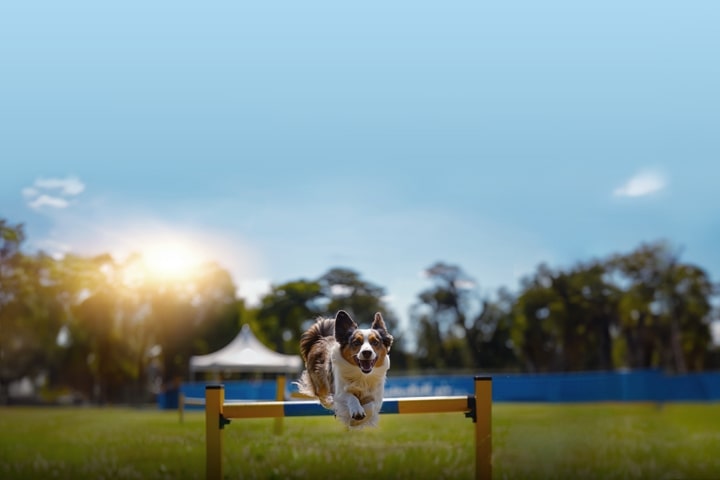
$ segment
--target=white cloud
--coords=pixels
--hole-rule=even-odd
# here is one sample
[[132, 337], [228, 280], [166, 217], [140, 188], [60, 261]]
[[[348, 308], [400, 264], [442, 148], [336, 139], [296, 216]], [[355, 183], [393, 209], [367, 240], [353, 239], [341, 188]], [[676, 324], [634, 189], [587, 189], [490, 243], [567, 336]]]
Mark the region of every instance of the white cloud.
[[60, 190], [60, 195], [70, 196], [74, 196], [82, 193], [85, 189], [85, 184], [75, 177], [67, 177], [63, 179], [57, 178], [40, 178], [35, 181], [34, 186], [41, 189], [52, 190]]
[[75, 177], [67, 177], [65, 178], [42, 178], [36, 179], [33, 186], [22, 188], [22, 194], [28, 201], [28, 206], [36, 210], [45, 207], [61, 209], [67, 208], [70, 204], [67, 198], [76, 196], [83, 192], [85, 188], [85, 184]]
[[37, 210], [45, 206], [56, 208], [66, 208], [69, 204], [69, 202], [63, 198], [50, 196], [43, 194], [34, 199], [30, 202], [28, 204], [30, 207]]
[[33, 187], [27, 187], [22, 189], [22, 195], [26, 198], [33, 198], [39, 195], [40, 193], [38, 190]]
[[614, 190], [613, 195], [620, 197], [636, 197], [645, 196], [659, 191], [666, 187], [667, 182], [664, 176], [657, 172], [647, 171], [639, 173], [628, 180], [626, 183]]

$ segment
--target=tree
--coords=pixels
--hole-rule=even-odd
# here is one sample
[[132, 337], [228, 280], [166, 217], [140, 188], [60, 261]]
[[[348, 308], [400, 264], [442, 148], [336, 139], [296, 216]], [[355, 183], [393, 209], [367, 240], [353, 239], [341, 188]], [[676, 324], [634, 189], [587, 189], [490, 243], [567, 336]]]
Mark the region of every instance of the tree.
[[485, 369], [504, 369], [517, 370], [520, 365], [512, 339], [512, 328], [514, 321], [513, 309], [515, 302], [515, 298], [506, 288], [502, 288], [497, 291], [496, 300], [484, 300], [482, 309], [475, 319], [475, 323], [479, 331], [479, 342], [476, 357], [478, 367]]
[[322, 311], [319, 303], [322, 298], [321, 285], [316, 281], [310, 281], [301, 279], [273, 286], [270, 293], [262, 298], [256, 317], [264, 332], [274, 345], [274, 349], [280, 353], [293, 354], [299, 354], [299, 338], [303, 331]]
[[703, 269], [681, 263], [678, 256], [666, 243], [642, 245], [630, 254], [614, 255], [605, 260], [579, 263], [569, 270], [553, 270], [542, 264], [533, 276], [525, 279], [515, 306], [515, 319], [512, 330], [512, 340], [529, 371], [611, 370], [617, 366], [636, 368], [660, 367], [677, 372], [703, 368], [707, 358], [710, 340], [711, 301], [713, 286]]
[[586, 264], [579, 263], [569, 270], [553, 270], [545, 265], [540, 265], [534, 276], [523, 281], [523, 288], [516, 305], [517, 321], [513, 330], [514, 340], [529, 370], [549, 371], [553, 370], [568, 371], [604, 369], [609, 370], [613, 368], [612, 352], [613, 348], [612, 330], [618, 325], [618, 290], [607, 281], [606, 268], [603, 262], [594, 261]]
[[713, 310], [710, 300], [715, 293], [714, 287], [704, 270], [695, 265], [674, 265], [670, 272], [668, 283], [671, 289], [667, 292], [667, 306], [670, 317], [670, 326], [671, 344], [676, 371], [683, 373], [689, 370], [700, 371], [704, 369], [712, 340], [710, 325], [713, 319]]
[[174, 383], [187, 376], [189, 359], [192, 355], [203, 354], [221, 347], [229, 342], [239, 329], [236, 289], [229, 274], [213, 261], [200, 266], [186, 277], [170, 278], [147, 284], [150, 301], [150, 314], [149, 321], [152, 326], [152, 336], [161, 350], [163, 376], [166, 383]]
[[[365, 280], [355, 271], [344, 268], [332, 268], [316, 280], [301, 279], [273, 286], [270, 292], [263, 298], [255, 316], [260, 329], [259, 336], [267, 338], [277, 352], [295, 354], [299, 353], [299, 337], [319, 316], [334, 317], [338, 310], [345, 310], [360, 323], [366, 322], [368, 327], [376, 312], [382, 312], [388, 330], [392, 332], [395, 339], [393, 346], [393, 351], [401, 352], [402, 339], [399, 331], [397, 318], [385, 301], [385, 289]], [[405, 366], [405, 357], [397, 353], [393, 358], [394, 366]]]
[[[143, 332], [138, 327], [136, 305], [122, 283], [124, 276], [123, 266], [116, 263], [109, 254], [88, 258], [68, 255], [56, 263], [56, 274], [53, 281], [70, 314], [64, 326], [65, 334], [62, 346], [62, 365], [51, 369], [53, 382], [61, 381], [100, 403], [131, 399], [128, 388], [139, 380], [145, 367], [137, 358], [145, 354], [137, 351], [145, 347], [136, 343], [136, 335]], [[137, 390], [132, 397], [139, 395]]]
[[[193, 271], [174, 278], [156, 278], [148, 273], [140, 256], [132, 255], [120, 264], [108, 255], [89, 258], [68, 255], [60, 263], [67, 307], [72, 314], [66, 326], [67, 338], [63, 351], [63, 367], [56, 370], [55, 377], [101, 402], [132, 398], [142, 400], [154, 387], [155, 373], [159, 373], [166, 385], [186, 376], [190, 355], [205, 353], [225, 345], [239, 330], [237, 301], [234, 286], [228, 273], [212, 262], [199, 266]], [[147, 377], [157, 361], [160, 366], [151, 378]]]
[[628, 353], [627, 365], [634, 368], [662, 367], [679, 372], [702, 368], [708, 351], [711, 337], [709, 327], [712, 312], [711, 299], [714, 294], [713, 286], [705, 272], [698, 267], [681, 263], [677, 252], [664, 242], [658, 242], [651, 244], [644, 244], [629, 254], [613, 256], [610, 261], [615, 273], [615, 282], [624, 288], [620, 304], [621, 329]]
[[[413, 308], [414, 321], [420, 326], [418, 342], [420, 349], [420, 363], [442, 365], [448, 367], [479, 367], [480, 357], [480, 348], [484, 339], [482, 328], [478, 320], [483, 321], [482, 310], [484, 304], [480, 300], [475, 283], [460, 267], [439, 262], [426, 269], [425, 274], [435, 284], [430, 288], [425, 290], [418, 295], [419, 301]], [[431, 353], [430, 345], [433, 341], [441, 343], [436, 347], [437, 358], [433, 356], [421, 358]]]
[[4, 403], [7, 399], [7, 390], [10, 383], [25, 376], [29, 371], [37, 353], [37, 348], [32, 347], [31, 331], [26, 322], [22, 322], [19, 315], [22, 308], [22, 272], [20, 268], [23, 260], [20, 251], [20, 246], [25, 238], [23, 225], [9, 225], [6, 220], [0, 218], [0, 276], [0, 329], [3, 333], [0, 337], [0, 402]]
[[522, 283], [522, 290], [517, 299], [514, 309], [515, 318], [511, 333], [513, 342], [523, 363], [526, 370], [532, 372], [553, 370], [556, 353], [559, 348], [559, 327], [558, 319], [565, 315], [564, 308], [557, 294], [552, 288], [553, 278], [553, 272], [545, 265], [541, 263], [534, 276], [523, 278]]
[[5, 219], [0, 219], [0, 333], [0, 402], [6, 401], [8, 387], [11, 382], [40, 373], [53, 361], [57, 348], [56, 340], [64, 313], [58, 302], [49, 294], [50, 286], [49, 275], [52, 259], [43, 255], [32, 257], [22, 254], [20, 247], [25, 238], [23, 225], [9, 225]]
[[360, 274], [353, 270], [346, 268], [332, 268], [318, 279], [322, 293], [327, 300], [325, 308], [325, 314], [333, 317], [338, 310], [346, 310], [357, 322], [370, 324], [376, 312], [381, 312], [388, 330], [393, 333], [395, 339], [393, 347], [399, 349], [402, 342], [397, 317], [385, 300], [387, 294], [385, 288], [381, 287], [363, 279]]

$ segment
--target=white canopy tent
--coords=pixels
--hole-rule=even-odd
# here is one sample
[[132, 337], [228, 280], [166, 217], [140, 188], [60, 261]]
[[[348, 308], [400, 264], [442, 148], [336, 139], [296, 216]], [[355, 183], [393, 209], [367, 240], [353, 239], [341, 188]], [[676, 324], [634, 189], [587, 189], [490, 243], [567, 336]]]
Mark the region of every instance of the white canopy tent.
[[272, 373], [297, 373], [304, 367], [301, 357], [297, 355], [287, 355], [276, 352], [268, 348], [259, 341], [252, 332], [249, 325], [245, 324], [235, 338], [227, 345], [218, 351], [204, 355], [192, 356], [189, 365], [191, 380], [196, 372], [249, 372]]

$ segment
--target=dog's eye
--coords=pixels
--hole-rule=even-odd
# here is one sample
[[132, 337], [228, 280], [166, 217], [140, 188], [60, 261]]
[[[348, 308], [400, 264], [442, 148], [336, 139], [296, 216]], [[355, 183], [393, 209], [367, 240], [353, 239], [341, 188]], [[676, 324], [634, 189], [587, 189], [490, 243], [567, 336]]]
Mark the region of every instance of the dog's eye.
[[352, 341], [352, 345], [355, 346], [361, 346], [363, 342], [361, 340], [357, 339], [356, 339]]
[[380, 342], [376, 339], [372, 339], [370, 342], [373, 347], [378, 346]]

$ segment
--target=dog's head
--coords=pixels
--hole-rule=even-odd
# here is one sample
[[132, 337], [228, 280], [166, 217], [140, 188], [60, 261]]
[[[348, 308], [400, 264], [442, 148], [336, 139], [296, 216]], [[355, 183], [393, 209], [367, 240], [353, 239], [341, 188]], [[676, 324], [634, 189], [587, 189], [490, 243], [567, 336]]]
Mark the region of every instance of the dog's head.
[[340, 350], [344, 359], [351, 364], [357, 365], [363, 373], [368, 374], [377, 366], [383, 365], [393, 343], [393, 338], [388, 332], [382, 316], [379, 312], [375, 314], [374, 319], [369, 329], [360, 329], [358, 326], [346, 312], [341, 310], [337, 314], [335, 320], [335, 337], [340, 346]]

